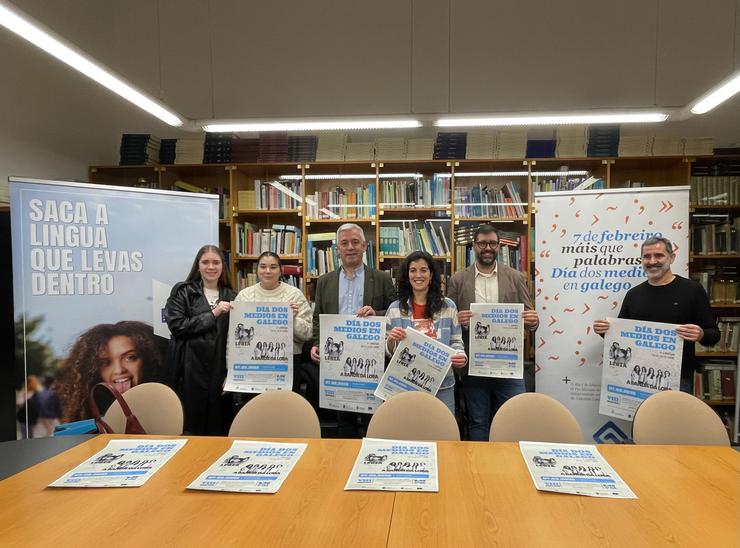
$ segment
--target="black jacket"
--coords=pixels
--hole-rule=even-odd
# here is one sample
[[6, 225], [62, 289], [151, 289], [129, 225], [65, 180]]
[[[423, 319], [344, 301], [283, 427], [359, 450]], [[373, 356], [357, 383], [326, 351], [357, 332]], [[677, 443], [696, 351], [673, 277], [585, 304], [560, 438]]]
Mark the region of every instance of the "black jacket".
[[[180, 282], [173, 287], [166, 305], [167, 323], [172, 335], [168, 363], [168, 374], [171, 385], [181, 398], [185, 413], [185, 430], [196, 435], [210, 434], [215, 435], [223, 434], [227, 417], [222, 416], [221, 392], [226, 373], [225, 350], [229, 319], [229, 314], [214, 316], [203, 292], [202, 281]], [[227, 288], [221, 288], [219, 300], [233, 301], [237, 293]]]

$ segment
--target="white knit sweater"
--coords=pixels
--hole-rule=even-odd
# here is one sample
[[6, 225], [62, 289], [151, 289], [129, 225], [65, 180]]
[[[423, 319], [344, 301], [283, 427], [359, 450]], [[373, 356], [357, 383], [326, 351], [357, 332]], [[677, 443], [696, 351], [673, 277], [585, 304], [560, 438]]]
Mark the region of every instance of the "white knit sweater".
[[303, 343], [312, 339], [312, 312], [310, 306], [302, 292], [297, 288], [281, 281], [277, 289], [267, 290], [262, 287], [260, 283], [248, 287], [240, 291], [234, 301], [259, 302], [268, 302], [297, 303], [299, 306], [299, 310], [293, 321], [294, 329], [294, 354], [298, 354], [301, 352]]

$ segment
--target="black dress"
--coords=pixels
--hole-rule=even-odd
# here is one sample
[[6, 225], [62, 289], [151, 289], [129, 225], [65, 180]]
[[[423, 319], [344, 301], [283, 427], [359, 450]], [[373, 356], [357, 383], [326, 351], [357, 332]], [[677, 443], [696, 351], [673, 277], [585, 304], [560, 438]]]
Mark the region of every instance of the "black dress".
[[[169, 383], [179, 396], [183, 404], [185, 417], [185, 431], [195, 435], [225, 435], [231, 420], [229, 402], [222, 398], [222, 388], [226, 374], [226, 341], [230, 315], [225, 313], [215, 317], [204, 294], [201, 280], [179, 283], [174, 286], [166, 305], [167, 323], [172, 335], [168, 363]], [[219, 301], [233, 301], [237, 293], [227, 287], [219, 290]]]

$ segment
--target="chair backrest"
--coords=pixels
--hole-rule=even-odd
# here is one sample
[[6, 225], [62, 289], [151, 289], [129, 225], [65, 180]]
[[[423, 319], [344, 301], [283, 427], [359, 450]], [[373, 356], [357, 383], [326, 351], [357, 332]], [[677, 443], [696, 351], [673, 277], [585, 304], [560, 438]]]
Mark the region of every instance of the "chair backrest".
[[583, 437], [581, 429], [575, 417], [562, 403], [547, 395], [538, 393], [524, 393], [513, 397], [505, 402], [498, 410], [492, 422], [489, 436], [491, 441], [508, 442], [528, 441], [561, 443], [583, 443]]
[[730, 445], [729, 436], [720, 418], [707, 404], [692, 395], [677, 391], [662, 391], [649, 396], [639, 407], [635, 415], [633, 425], [633, 440], [637, 444], [674, 445]]
[[394, 395], [378, 408], [370, 421], [367, 432], [367, 437], [412, 441], [436, 441], [440, 440], [459, 441], [460, 437], [458, 426], [454, 416], [443, 402], [435, 397], [423, 392], [415, 391], [409, 391]]
[[229, 432], [229, 436], [286, 438], [321, 438], [321, 431], [319, 419], [314, 409], [307, 400], [300, 395], [290, 391], [268, 391], [257, 396], [244, 405], [232, 422]]
[[[123, 397], [147, 434], [162, 435], [182, 435], [184, 418], [182, 405], [176, 393], [166, 385], [154, 382], [150, 382], [135, 386], [123, 393]], [[125, 417], [119, 403], [115, 400], [105, 415], [105, 420], [116, 433], [125, 433]]]

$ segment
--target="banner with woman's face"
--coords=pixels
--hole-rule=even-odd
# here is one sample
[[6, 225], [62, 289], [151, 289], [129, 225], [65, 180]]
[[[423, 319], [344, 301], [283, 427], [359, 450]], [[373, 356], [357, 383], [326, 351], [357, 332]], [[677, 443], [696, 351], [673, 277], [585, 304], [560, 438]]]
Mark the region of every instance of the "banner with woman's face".
[[[52, 397], [58, 399], [62, 423], [89, 417], [88, 400], [90, 388], [99, 381], [112, 382], [122, 393], [140, 383], [163, 378], [167, 340], [154, 334], [153, 324], [161, 334], [162, 319], [152, 287], [171, 286], [187, 274], [196, 251], [205, 243], [218, 243], [218, 196], [212, 195], [28, 179], [10, 179], [14, 302], [16, 330], [17, 379], [35, 375], [47, 379], [46, 386], [37, 390], [42, 396], [19, 393], [19, 406], [26, 401], [41, 408], [54, 406], [38, 404]], [[28, 410], [18, 413], [22, 429], [31, 429]]]

